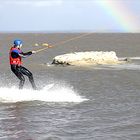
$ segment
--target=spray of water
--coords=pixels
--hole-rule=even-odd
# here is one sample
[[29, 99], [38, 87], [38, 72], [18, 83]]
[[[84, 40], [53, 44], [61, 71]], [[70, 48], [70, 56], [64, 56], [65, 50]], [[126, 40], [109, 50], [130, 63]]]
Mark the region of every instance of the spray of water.
[[86, 100], [88, 100], [81, 96], [71, 88], [66, 86], [57, 86], [57, 88], [55, 88], [54, 84], [50, 84], [46, 86], [43, 89], [35, 91], [30, 89], [26, 89], [20, 90], [15, 87], [8, 88], [6, 87], [1, 87], [0, 90], [0, 102], [15, 102], [32, 101], [37, 101], [54, 102], [75, 102], [77, 103], [82, 102]]

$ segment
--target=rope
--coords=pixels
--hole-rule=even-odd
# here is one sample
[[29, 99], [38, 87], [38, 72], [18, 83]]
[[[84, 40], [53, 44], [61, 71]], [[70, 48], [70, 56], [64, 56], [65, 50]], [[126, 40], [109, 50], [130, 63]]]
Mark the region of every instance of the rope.
[[67, 43], [68, 42], [81, 38], [89, 35], [93, 33], [86, 33], [81, 35], [80, 35], [67, 40], [62, 41], [54, 44], [52, 46], [48, 46], [44, 48], [39, 49], [35, 51], [36, 53], [39, 52], [43, 51], [49, 48], [51, 48], [55, 46], [56, 46]]

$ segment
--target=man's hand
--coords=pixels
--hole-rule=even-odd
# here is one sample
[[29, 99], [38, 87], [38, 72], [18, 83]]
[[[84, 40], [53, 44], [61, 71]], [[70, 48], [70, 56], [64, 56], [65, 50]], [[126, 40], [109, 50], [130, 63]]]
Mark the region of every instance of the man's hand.
[[37, 51], [32, 51], [32, 54], [35, 54], [36, 52]]
[[48, 46], [48, 48], [52, 48], [52, 46]]

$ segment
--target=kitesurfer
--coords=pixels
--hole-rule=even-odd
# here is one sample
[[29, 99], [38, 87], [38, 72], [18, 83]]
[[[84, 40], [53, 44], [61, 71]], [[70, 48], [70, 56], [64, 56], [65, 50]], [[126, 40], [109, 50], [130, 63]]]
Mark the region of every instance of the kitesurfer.
[[29, 70], [22, 66], [22, 58], [25, 57], [29, 56], [37, 52], [33, 51], [25, 52], [27, 53], [22, 52], [21, 48], [22, 46], [22, 41], [18, 39], [16, 40], [14, 40], [14, 45], [11, 47], [9, 55], [10, 63], [12, 72], [17, 76], [20, 81], [19, 85], [19, 89], [23, 89], [24, 83], [25, 83], [25, 79], [24, 75], [26, 75], [28, 77], [33, 89], [35, 90], [37, 89], [34, 81], [33, 75]]

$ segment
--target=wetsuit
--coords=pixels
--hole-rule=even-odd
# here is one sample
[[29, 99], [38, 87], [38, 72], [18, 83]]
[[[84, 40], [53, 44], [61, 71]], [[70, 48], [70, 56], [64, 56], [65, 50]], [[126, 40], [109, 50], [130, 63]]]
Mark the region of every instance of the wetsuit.
[[32, 53], [31, 51], [26, 53], [24, 53], [19, 49], [15, 47], [12, 47], [10, 51], [10, 56], [9, 54], [10, 59], [10, 63], [12, 72], [20, 79], [19, 88], [20, 89], [22, 89], [24, 85], [25, 81], [25, 79], [24, 75], [28, 76], [28, 77], [33, 89], [36, 89], [36, 87], [33, 77], [32, 73], [27, 69], [26, 68], [22, 66], [22, 63], [21, 58], [24, 57], [30, 56]]

